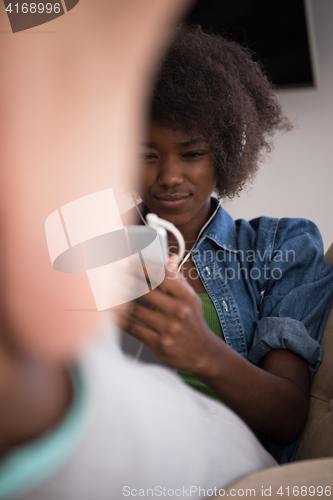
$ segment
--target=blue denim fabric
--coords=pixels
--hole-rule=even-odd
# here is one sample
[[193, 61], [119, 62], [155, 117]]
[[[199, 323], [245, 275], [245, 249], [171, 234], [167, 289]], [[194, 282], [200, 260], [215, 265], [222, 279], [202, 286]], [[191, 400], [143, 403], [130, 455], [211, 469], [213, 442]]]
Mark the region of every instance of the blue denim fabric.
[[[249, 361], [259, 366], [264, 356], [273, 349], [288, 349], [303, 357], [309, 364], [311, 380], [320, 364], [322, 355], [320, 343], [333, 298], [333, 266], [326, 265], [324, 259], [322, 239], [319, 231], [315, 224], [305, 219], [259, 217], [250, 221], [242, 220], [234, 221], [223, 208], [219, 207], [213, 219], [202, 234], [192, 254], [192, 258], [202, 281], [216, 308], [227, 344]], [[266, 438], [266, 447], [280, 464], [294, 460], [300, 437], [288, 446], [281, 446]], [[218, 201], [212, 197], [212, 205], [216, 208]], [[148, 210], [143, 205], [143, 214]]]
[[[213, 219], [201, 236], [192, 254], [192, 259], [203, 283], [216, 308], [227, 344], [244, 357], [258, 366], [265, 354], [274, 349], [288, 349], [308, 360], [311, 378], [319, 366], [322, 354], [319, 344], [330, 308], [333, 297], [333, 266], [327, 266], [324, 260], [322, 240], [318, 228], [311, 221], [300, 219], [259, 217], [250, 221], [242, 220], [234, 221], [221, 206]], [[287, 446], [280, 446], [267, 439], [267, 447], [278, 462], [282, 463], [294, 460], [299, 439]], [[212, 199], [212, 203], [216, 206], [217, 200]]]

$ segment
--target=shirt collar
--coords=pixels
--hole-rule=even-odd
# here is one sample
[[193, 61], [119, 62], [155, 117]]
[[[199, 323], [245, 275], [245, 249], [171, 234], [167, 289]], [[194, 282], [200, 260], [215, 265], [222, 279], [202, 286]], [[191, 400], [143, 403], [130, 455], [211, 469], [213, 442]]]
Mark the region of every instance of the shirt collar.
[[[214, 217], [201, 236], [198, 242], [198, 247], [204, 239], [208, 238], [215, 242], [219, 246], [224, 249], [233, 252], [237, 252], [236, 236], [236, 232], [235, 223], [231, 216], [223, 209], [221, 205], [220, 205]], [[212, 197], [211, 202], [214, 210], [219, 202], [216, 198]]]
[[[235, 223], [231, 216], [220, 205], [214, 217], [201, 236], [196, 246], [198, 247], [206, 238], [210, 239], [223, 249], [233, 252], [237, 252]], [[138, 208], [143, 216], [145, 216], [147, 212], [147, 207], [141, 202]], [[215, 210], [220, 201], [216, 197], [211, 197], [212, 208]]]

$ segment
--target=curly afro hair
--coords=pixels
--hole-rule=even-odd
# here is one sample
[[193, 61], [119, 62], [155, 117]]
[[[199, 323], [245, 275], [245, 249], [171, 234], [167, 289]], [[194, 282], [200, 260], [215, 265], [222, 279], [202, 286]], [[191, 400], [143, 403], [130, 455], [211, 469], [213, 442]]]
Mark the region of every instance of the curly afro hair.
[[252, 180], [258, 168], [258, 162], [263, 151], [269, 152], [271, 148], [269, 140], [277, 129], [286, 130], [291, 128], [290, 122], [284, 117], [271, 85], [258, 62], [254, 62], [251, 51], [219, 35], [204, 33], [200, 26], [189, 26], [182, 24], [175, 29], [171, 45], [164, 57], [158, 73], [148, 116], [155, 124], [177, 130], [181, 130], [190, 135], [199, 132], [209, 142], [216, 173], [216, 190], [220, 198], [227, 197], [231, 198], [240, 192], [248, 181]]

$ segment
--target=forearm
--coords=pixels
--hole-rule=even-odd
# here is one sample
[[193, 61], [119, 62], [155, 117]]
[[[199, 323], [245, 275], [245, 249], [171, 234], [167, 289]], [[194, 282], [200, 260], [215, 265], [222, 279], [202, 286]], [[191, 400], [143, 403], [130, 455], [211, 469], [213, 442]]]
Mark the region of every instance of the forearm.
[[150, 303], [156, 307], [152, 310], [133, 302], [129, 315], [119, 313], [118, 323], [120, 328], [147, 344], [160, 358], [174, 368], [192, 373], [202, 380], [218, 397], [238, 414], [252, 427], [266, 434], [277, 442], [283, 443], [292, 442], [299, 434], [306, 420], [308, 404], [309, 378], [308, 364], [305, 360], [288, 350], [273, 350], [264, 357], [263, 369], [252, 364], [237, 353], [211, 331], [204, 318], [201, 301], [185, 281], [180, 278], [174, 280], [165, 280], [161, 286], [146, 295]]
[[305, 361], [289, 351], [273, 351], [265, 357], [263, 369], [252, 364], [233, 350], [223, 342], [216, 338], [210, 347], [210, 355], [203, 357], [203, 361], [195, 374], [199, 378], [218, 395], [220, 399], [245, 420], [248, 425], [264, 433], [277, 442], [283, 444], [290, 442], [297, 438], [306, 420], [308, 408], [308, 367]]

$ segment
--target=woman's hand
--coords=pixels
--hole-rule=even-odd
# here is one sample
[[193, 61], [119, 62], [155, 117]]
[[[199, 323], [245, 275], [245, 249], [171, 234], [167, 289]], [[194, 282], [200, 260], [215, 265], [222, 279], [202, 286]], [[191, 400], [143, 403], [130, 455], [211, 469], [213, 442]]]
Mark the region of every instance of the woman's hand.
[[147, 345], [162, 359], [172, 367], [193, 373], [215, 392], [219, 398], [238, 414], [252, 427], [262, 432], [281, 444], [285, 444], [297, 438], [305, 422], [308, 409], [309, 373], [307, 362], [289, 350], [274, 350], [267, 354], [263, 360], [263, 368], [253, 365], [217, 337], [208, 327], [205, 321], [201, 302], [192, 288], [179, 274], [167, 272], [163, 283], [143, 298], [154, 307], [154, 311], [135, 302], [116, 308], [116, 321], [121, 328]]
[[209, 329], [205, 320], [201, 301], [187, 281], [177, 272], [166, 271], [166, 277], [160, 286], [143, 297], [155, 309], [150, 309], [140, 304], [141, 301], [134, 301], [124, 307], [118, 307], [113, 309], [116, 314], [116, 322], [120, 328], [149, 346], [161, 359], [174, 368], [188, 371], [192, 373], [199, 374], [209, 362], [217, 343], [223, 344], [219, 338]]

